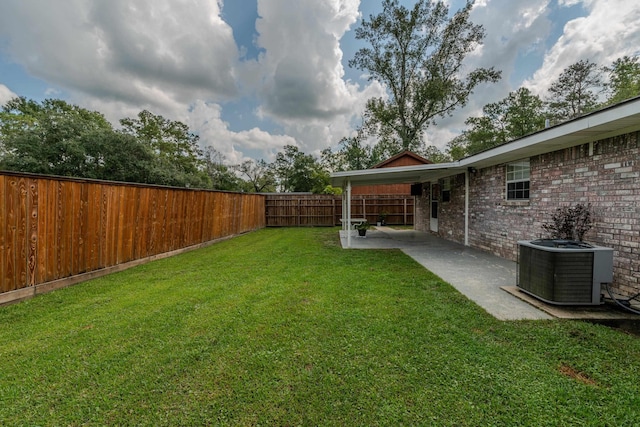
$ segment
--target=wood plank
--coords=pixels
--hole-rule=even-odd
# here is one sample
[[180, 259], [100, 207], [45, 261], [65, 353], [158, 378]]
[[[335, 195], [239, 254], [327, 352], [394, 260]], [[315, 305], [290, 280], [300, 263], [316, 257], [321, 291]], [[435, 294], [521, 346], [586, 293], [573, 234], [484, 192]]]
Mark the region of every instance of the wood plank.
[[109, 248], [108, 241], [110, 236], [109, 229], [110, 222], [109, 213], [110, 188], [106, 185], [102, 185], [100, 190], [101, 194], [100, 208], [101, 212], [100, 219], [100, 239], [99, 243], [100, 249], [100, 257], [99, 268], [105, 268], [108, 264], [108, 252]]
[[83, 273], [89, 271], [90, 257], [89, 235], [91, 227], [88, 207], [89, 203], [89, 183], [81, 183], [79, 187], [80, 189], [79, 199], [80, 203], [80, 210], [79, 214], [80, 222], [80, 227], [78, 239], [78, 245], [77, 272], [74, 274]]
[[14, 289], [20, 289], [28, 286], [27, 280], [28, 268], [27, 250], [28, 246], [27, 240], [29, 235], [28, 224], [29, 217], [28, 206], [28, 187], [27, 179], [22, 177], [18, 179], [18, 192], [19, 190], [18, 208], [16, 211], [17, 218], [16, 227], [17, 225], [16, 242], [16, 283]]
[[107, 226], [105, 261], [105, 267], [110, 267], [116, 264], [117, 256], [117, 246], [119, 219], [118, 220], [119, 202], [118, 195], [116, 190], [117, 189], [110, 185], [105, 187], [107, 198], [106, 212]]
[[73, 260], [74, 238], [73, 232], [74, 228], [74, 209], [73, 182], [69, 182], [61, 181], [61, 197], [59, 201], [59, 210], [60, 214], [59, 219], [61, 223], [59, 229], [61, 232], [60, 239], [61, 237], [60, 263], [61, 267], [60, 272], [60, 278], [72, 276], [73, 266]]
[[86, 246], [87, 254], [87, 271], [93, 271], [100, 268], [100, 242], [101, 220], [101, 189], [100, 185], [92, 184], [87, 184], [87, 236]]
[[158, 222], [158, 199], [160, 196], [160, 190], [154, 188], [149, 196], [149, 211], [148, 215], [149, 227], [149, 233], [147, 237], [147, 251], [149, 255], [155, 255], [160, 253], [160, 242], [158, 238], [159, 231]]
[[71, 243], [71, 275], [76, 275], [82, 271], [82, 252], [84, 249], [84, 228], [86, 225], [86, 218], [83, 217], [87, 209], [84, 209], [82, 197], [83, 187], [83, 183], [72, 182], [70, 186], [70, 198], [69, 202], [71, 209], [70, 219], [72, 232]]
[[147, 188], [143, 188], [140, 190], [139, 199], [137, 202], [136, 219], [135, 244], [134, 257], [137, 259], [148, 256], [147, 236], [148, 236], [151, 221], [149, 217], [150, 213], [149, 204], [151, 189]]
[[203, 195], [203, 218], [202, 233], [201, 240], [204, 242], [211, 240], [212, 231], [211, 226], [211, 219], [210, 210], [212, 205], [211, 200], [211, 193], [206, 191]]
[[123, 200], [124, 205], [121, 209], [121, 216], [123, 223], [123, 230], [121, 246], [122, 252], [122, 256], [119, 260], [119, 264], [133, 260], [133, 251], [134, 247], [133, 243], [135, 227], [134, 225], [135, 217], [135, 211], [136, 199], [139, 193], [139, 188], [122, 186]]
[[38, 230], [39, 226], [38, 213], [39, 206], [38, 201], [38, 181], [35, 179], [28, 179], [28, 230], [27, 267], [27, 286], [35, 286], [38, 282], [38, 274], [37, 267], [38, 259], [37, 255], [38, 237]]
[[173, 224], [172, 221], [172, 209], [174, 192], [167, 189], [158, 194], [155, 213], [154, 234], [156, 241], [156, 249], [157, 253], [169, 252], [171, 249], [171, 240]]
[[37, 201], [38, 205], [37, 218], [37, 225], [38, 229], [37, 234], [36, 257], [36, 282], [39, 283], [46, 281], [47, 270], [47, 253], [48, 249], [47, 238], [47, 210], [48, 200], [48, 180], [44, 179], [39, 179], [37, 182]]
[[0, 174], [0, 293], [7, 292], [9, 289], [9, 281], [6, 274], [8, 256], [6, 248], [7, 244], [6, 240], [7, 238], [7, 230], [9, 226], [7, 215], [7, 196], [6, 198], [7, 191], [6, 187], [7, 183], [7, 178]]
[[47, 198], [48, 200], [46, 208], [46, 229], [47, 241], [46, 276], [45, 281], [55, 280], [58, 276], [58, 253], [59, 249], [58, 244], [57, 224], [58, 188], [58, 182], [54, 180], [47, 180]]
[[163, 228], [164, 236], [165, 236], [162, 242], [164, 245], [163, 252], [168, 252], [172, 249], [173, 241], [172, 243], [174, 225], [173, 220], [173, 210], [174, 198], [175, 192], [171, 191], [167, 191], [164, 207], [165, 223], [165, 227]]
[[117, 195], [118, 205], [118, 209], [113, 211], [113, 214], [117, 215], [117, 222], [116, 255], [115, 264], [119, 264], [123, 263], [125, 259], [125, 255], [124, 251], [126, 243], [126, 227], [127, 219], [125, 218], [126, 212], [126, 202], [125, 187], [121, 186], [118, 186], [114, 188]]

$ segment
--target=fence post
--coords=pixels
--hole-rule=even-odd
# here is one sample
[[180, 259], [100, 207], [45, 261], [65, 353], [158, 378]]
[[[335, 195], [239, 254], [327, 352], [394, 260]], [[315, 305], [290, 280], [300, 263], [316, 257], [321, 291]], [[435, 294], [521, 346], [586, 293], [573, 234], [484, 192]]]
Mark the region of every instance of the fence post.
[[332, 211], [331, 209], [332, 214], [331, 219], [332, 217], [332, 226], [335, 226], [336, 222], [336, 209], [335, 198], [336, 197], [332, 198]]
[[407, 199], [405, 196], [403, 199], [403, 204], [404, 224], [406, 227], [407, 223]]
[[366, 198], [367, 197], [363, 196], [362, 201], [362, 205], [363, 213], [362, 218], [367, 218], [366, 205]]

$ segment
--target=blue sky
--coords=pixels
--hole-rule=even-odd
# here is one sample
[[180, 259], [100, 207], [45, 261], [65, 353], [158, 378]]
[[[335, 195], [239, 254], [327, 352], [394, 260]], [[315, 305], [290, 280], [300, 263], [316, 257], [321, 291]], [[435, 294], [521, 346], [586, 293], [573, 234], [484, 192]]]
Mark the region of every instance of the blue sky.
[[[368, 98], [386, 94], [382, 84], [366, 80], [361, 71], [348, 68], [348, 62], [362, 44], [353, 37], [361, 18], [381, 12], [381, 1], [363, 0], [1, 0], [0, 5], [0, 104], [16, 95], [38, 100], [57, 97], [102, 113], [115, 124], [121, 118], [134, 116], [143, 109], [186, 123], [201, 137], [201, 145], [217, 148], [231, 164], [250, 158], [270, 160], [287, 144], [298, 145], [304, 152], [317, 154], [326, 147], [335, 148], [342, 137], [353, 135]], [[485, 44], [466, 60], [470, 67], [495, 67], [503, 71], [501, 82], [477, 88], [466, 107], [428, 129], [424, 142], [441, 148], [464, 128], [464, 119], [480, 113], [482, 105], [502, 99], [511, 91], [524, 85], [543, 97], [548, 87], [566, 67], [584, 58], [605, 66], [620, 56], [635, 54], [640, 43], [640, 5], [628, 0], [476, 0], [471, 19], [486, 28]], [[463, 0], [448, 0], [452, 12], [464, 6]], [[414, 2], [401, 0], [407, 6]]]

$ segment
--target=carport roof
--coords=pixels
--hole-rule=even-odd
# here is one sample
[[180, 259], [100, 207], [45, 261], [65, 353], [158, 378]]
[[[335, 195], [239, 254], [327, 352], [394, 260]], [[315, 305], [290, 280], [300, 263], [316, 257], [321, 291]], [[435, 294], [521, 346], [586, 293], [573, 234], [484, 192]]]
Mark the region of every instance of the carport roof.
[[336, 172], [331, 174], [331, 185], [344, 188], [349, 180], [353, 186], [364, 185], [430, 182], [446, 177], [462, 173], [469, 168], [478, 169], [526, 158], [631, 132], [640, 130], [640, 97], [636, 97], [532, 134], [455, 162], [409, 166]]

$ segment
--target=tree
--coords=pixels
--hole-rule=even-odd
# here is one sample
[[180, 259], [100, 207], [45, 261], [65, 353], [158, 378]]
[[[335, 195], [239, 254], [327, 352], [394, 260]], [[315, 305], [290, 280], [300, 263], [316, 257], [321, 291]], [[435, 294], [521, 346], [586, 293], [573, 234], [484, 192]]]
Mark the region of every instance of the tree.
[[276, 182], [273, 171], [269, 165], [263, 160], [253, 161], [255, 160], [248, 160], [237, 166], [236, 169], [245, 178], [251, 192], [275, 192], [276, 186]]
[[[483, 107], [483, 116], [469, 118], [464, 122], [472, 127], [464, 133], [465, 149], [457, 152], [456, 156], [463, 152], [467, 155], [474, 154], [540, 130], [544, 127], [544, 103], [537, 95], [533, 95], [528, 88], [521, 88], [509, 93], [507, 97], [495, 103], [489, 103]], [[454, 141], [458, 149], [463, 140]]]
[[540, 130], [544, 128], [545, 120], [544, 103], [540, 97], [531, 93], [528, 88], [519, 88], [518, 90], [509, 93], [508, 97], [504, 101], [507, 107], [506, 116], [506, 124], [505, 129], [508, 140], [516, 139]]
[[607, 104], [614, 104], [636, 96], [640, 95], [640, 65], [638, 56], [629, 57], [625, 56], [614, 61], [611, 67], [604, 67], [604, 71], [608, 72], [609, 81], [606, 86], [609, 92], [609, 96], [607, 100]]
[[137, 119], [127, 118], [120, 120], [124, 133], [132, 135], [150, 147], [157, 156], [159, 174], [157, 174], [158, 184], [207, 188], [211, 188], [211, 181], [204, 169], [204, 163], [202, 157], [202, 153], [197, 144], [199, 137], [189, 132], [188, 126], [178, 121], [171, 121], [159, 115], [155, 115], [146, 110], [144, 110], [138, 114]]
[[459, 160], [469, 155], [468, 149], [469, 143], [465, 133], [462, 133], [447, 143], [447, 154], [453, 161]]
[[234, 169], [224, 164], [225, 156], [221, 153], [209, 145], [204, 151], [203, 158], [206, 172], [211, 181], [211, 188], [215, 190], [228, 191], [243, 191], [245, 188], [244, 182], [236, 175]]
[[360, 135], [342, 138], [339, 144], [339, 148], [335, 156], [336, 159], [334, 171], [360, 170], [369, 168], [372, 164], [371, 157], [371, 147], [363, 143]]
[[419, 153], [423, 157], [429, 160], [434, 163], [442, 163], [451, 161], [451, 157], [446, 153], [443, 152], [434, 145], [430, 145], [423, 150]]
[[278, 153], [272, 166], [278, 183], [279, 190], [285, 192], [309, 192], [315, 189], [322, 189], [329, 185], [329, 176], [322, 168], [313, 156], [305, 154], [299, 151], [298, 147], [291, 145], [286, 145], [283, 152]]
[[[370, 155], [370, 159], [369, 164], [374, 165], [386, 160], [403, 151], [402, 145], [396, 140], [391, 139], [383, 137], [372, 147]], [[417, 151], [421, 147], [417, 146], [409, 151]]]
[[474, 2], [470, 1], [450, 19], [449, 10], [442, 1], [418, 0], [411, 10], [400, 5], [398, 0], [382, 0], [383, 12], [366, 20], [356, 30], [356, 38], [368, 42], [370, 47], [361, 48], [349, 62], [351, 66], [367, 72], [370, 80], [377, 80], [386, 85], [389, 99], [373, 98], [366, 103], [365, 126], [368, 131], [397, 141], [402, 149], [415, 150], [420, 147], [422, 133], [436, 118], [451, 115], [454, 110], [466, 104], [468, 97], [477, 86], [484, 82], [496, 82], [500, 77], [500, 72], [493, 69], [477, 68], [464, 75], [462, 65], [466, 56], [477, 48], [485, 36], [482, 26], [472, 24], [468, 18]]
[[488, 104], [483, 107], [483, 115], [479, 117], [470, 117], [464, 122], [472, 128], [464, 132], [468, 144], [466, 149], [467, 153], [472, 154], [488, 149], [507, 142], [506, 125], [507, 127], [507, 106], [504, 100], [498, 102]]
[[549, 94], [549, 99], [548, 104], [549, 112], [555, 122], [559, 122], [569, 120], [591, 111], [597, 107], [598, 96], [596, 90], [599, 92], [603, 84], [601, 75], [595, 63], [586, 60], [583, 60], [571, 65], [562, 72], [558, 80], [553, 83], [548, 90]]
[[110, 132], [104, 131], [86, 135], [88, 142], [85, 146], [86, 166], [83, 176], [89, 178], [129, 182], [148, 183], [157, 183], [156, 157], [149, 147], [139, 141], [135, 137], [119, 132]]
[[27, 172], [80, 177], [86, 177], [93, 161], [88, 153], [92, 145], [100, 143], [99, 139], [107, 137], [114, 132], [109, 122], [100, 113], [69, 104], [62, 100], [46, 99], [41, 104], [23, 97], [13, 99], [5, 104], [0, 115], [0, 139], [2, 143], [0, 166], [6, 169]]

